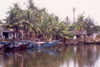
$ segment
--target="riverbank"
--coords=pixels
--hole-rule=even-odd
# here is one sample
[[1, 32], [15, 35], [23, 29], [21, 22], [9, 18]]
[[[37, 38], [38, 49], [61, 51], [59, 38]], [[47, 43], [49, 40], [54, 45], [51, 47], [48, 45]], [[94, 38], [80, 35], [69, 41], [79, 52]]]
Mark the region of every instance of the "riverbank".
[[[70, 45], [79, 45], [84, 44], [85, 45], [98, 44], [99, 46], [100, 42], [99, 40], [94, 40], [92, 39], [93, 40], [89, 39], [85, 38], [87, 39], [83, 39], [79, 38], [81, 39], [77, 39], [73, 40], [75, 39], [71, 39], [65, 40], [65, 41], [61, 39], [60, 42], [54, 47], [58, 47]], [[7, 39], [1, 39], [0, 42], [4, 42], [5, 41], [9, 42], [20, 41], [24, 41], [27, 40], [25, 41], [29, 40], [27, 41], [31, 40], [29, 41], [34, 41], [34, 39], [36, 39], [36, 42], [45, 42], [56, 41], [54, 40], [48, 40], [36, 38], [27, 39], [9, 39], [5, 38]]]

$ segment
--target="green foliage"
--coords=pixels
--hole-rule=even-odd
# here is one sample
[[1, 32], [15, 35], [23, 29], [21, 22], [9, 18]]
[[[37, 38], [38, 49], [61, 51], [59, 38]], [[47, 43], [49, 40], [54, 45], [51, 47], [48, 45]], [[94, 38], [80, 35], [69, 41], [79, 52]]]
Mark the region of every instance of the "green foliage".
[[0, 24], [2, 24], [2, 20], [0, 20]]
[[100, 35], [97, 35], [96, 38], [100, 38]]
[[68, 30], [71, 31], [75, 29], [76, 25], [73, 23], [72, 25], [68, 26]]
[[65, 19], [65, 21], [59, 21], [59, 17], [54, 15], [55, 14], [51, 14], [47, 13], [46, 9], [44, 8], [40, 9], [35, 6], [33, 1], [32, 0], [28, 0], [27, 8], [26, 10], [22, 10], [19, 5], [19, 4], [16, 3], [12, 5], [15, 7], [11, 7], [10, 11], [7, 12], [8, 15], [6, 19], [5, 18], [6, 22], [7, 23], [3, 24], [3, 27], [6, 29], [13, 29], [15, 33], [16, 31], [17, 33], [21, 30], [23, 30], [25, 33], [26, 34], [25, 37], [29, 37], [29, 35], [31, 39], [31, 34], [33, 34], [36, 36], [34, 37], [40, 38], [47, 39], [45, 38], [54, 39], [62, 39], [66, 37], [66, 36], [71, 37], [72, 37], [75, 35], [68, 31], [77, 30], [86, 30], [88, 33], [89, 36], [93, 31], [99, 31], [100, 29], [100, 27], [95, 25], [94, 26], [94, 22], [93, 19], [89, 17], [85, 18], [82, 12], [81, 16], [80, 14], [78, 17], [77, 21], [75, 23], [71, 24], [71, 22], [68, 16]]
[[74, 37], [74, 34], [70, 32], [68, 32], [68, 37]]
[[26, 10], [22, 10], [19, 5], [20, 4], [14, 3], [16, 4], [12, 4], [15, 6], [11, 8], [10, 11], [7, 12], [8, 16], [5, 20], [6, 20], [6, 24], [5, 24], [2, 26], [6, 28], [4, 29], [14, 29], [15, 32], [20, 32], [18, 31], [22, 30], [24, 31], [26, 35], [24, 36], [29, 37], [31, 33], [35, 35], [35, 37], [39, 37], [38, 38], [42, 37], [43, 39], [47, 38], [52, 39], [56, 39], [65, 38], [63, 37], [67, 36], [69, 21], [68, 16], [66, 19], [67, 22], [59, 22], [59, 17], [54, 15], [55, 14], [49, 14], [47, 13], [45, 8], [40, 9], [35, 6], [34, 7], [34, 2], [32, 0], [28, 0], [27, 4], [28, 2], [27, 8]]
[[98, 25], [95, 26], [95, 31], [100, 31], [100, 26]]
[[88, 35], [91, 35], [95, 30], [96, 32], [96, 27], [94, 26], [96, 26], [93, 19], [89, 17], [88, 16], [85, 20], [84, 18], [84, 25], [85, 23], [84, 27], [87, 32]]
[[87, 17], [86, 19], [83, 15], [82, 13], [80, 16], [79, 14], [77, 21], [71, 25], [69, 27], [69, 31], [76, 30], [77, 31], [86, 30], [87, 31], [87, 35], [91, 35], [94, 31], [100, 31], [100, 26], [96, 26], [94, 21], [93, 18]]

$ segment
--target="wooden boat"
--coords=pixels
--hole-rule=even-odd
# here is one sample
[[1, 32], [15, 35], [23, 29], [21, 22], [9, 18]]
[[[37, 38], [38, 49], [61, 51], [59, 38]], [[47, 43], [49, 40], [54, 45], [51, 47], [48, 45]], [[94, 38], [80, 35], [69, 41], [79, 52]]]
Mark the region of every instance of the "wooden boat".
[[60, 40], [60, 39], [56, 41], [46, 42], [48, 43], [44, 42], [35, 42], [34, 46], [32, 47], [35, 48], [41, 48], [52, 47], [56, 45]]
[[26, 49], [30, 44], [31, 43], [25, 43], [27, 44], [23, 44], [17, 47], [21, 50]]
[[[27, 46], [26, 41], [21, 41], [18, 43], [24, 44], [23, 47], [27, 48], [25, 49], [29, 49], [33, 48], [34, 42], [35, 44], [36, 39], [33, 41], [28, 41], [29, 43], [29, 45]], [[22, 45], [20, 46], [21, 48], [22, 49]], [[25, 47], [26, 45], [27, 47]]]
[[[28, 49], [32, 48], [36, 39], [33, 41], [24, 41], [14, 42], [10, 43], [10, 44], [7, 48], [7, 50], [15, 49], [19, 50], [17, 49]], [[28, 43], [27, 44], [27, 42], [28, 42]]]
[[9, 43], [10, 42], [0, 42], [0, 50], [4, 50], [8, 47]]
[[27, 48], [27, 45], [28, 47], [30, 43], [25, 43], [27, 42], [23, 43], [19, 42], [17, 43], [14, 42], [10, 43], [10, 45], [6, 48], [9, 49], [14, 49], [21, 50]]
[[36, 39], [33, 41], [28, 42], [30, 43], [26, 48], [26, 49], [30, 49], [34, 47], [34, 42], [35, 44]]

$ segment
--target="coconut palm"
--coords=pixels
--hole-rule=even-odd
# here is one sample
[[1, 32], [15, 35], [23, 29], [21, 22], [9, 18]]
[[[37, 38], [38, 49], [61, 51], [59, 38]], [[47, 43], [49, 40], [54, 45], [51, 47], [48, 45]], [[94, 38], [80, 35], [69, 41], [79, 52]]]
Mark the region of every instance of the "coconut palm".
[[21, 10], [19, 6], [20, 5], [16, 3], [12, 4], [15, 6], [10, 8], [12, 9], [6, 13], [8, 14], [8, 15], [6, 19], [4, 20], [6, 20], [6, 24], [5, 24], [2, 26], [6, 29], [13, 29], [14, 35], [14, 39], [15, 37], [15, 33], [17, 33], [19, 31], [20, 27], [20, 21], [19, 23], [20, 19], [20, 14]]
[[[44, 38], [47, 38], [56, 39], [66, 36], [63, 34], [65, 34], [64, 30], [66, 29], [67, 30], [64, 24], [57, 22], [59, 21], [58, 17], [53, 15], [54, 14], [48, 15], [50, 14], [45, 13], [45, 17], [43, 22], [41, 22], [41, 28], [40, 29], [42, 30], [43, 34], [42, 34]], [[64, 25], [64, 26], [63, 27], [63, 25]]]
[[55, 38], [58, 39], [60, 38], [61, 39], [65, 37], [66, 35], [67, 37], [67, 30], [68, 30], [65, 24], [63, 23], [59, 23], [57, 27], [55, 29], [54, 27], [56, 34], [57, 35], [53, 35], [57, 37]]
[[79, 31], [84, 30], [84, 19], [83, 12], [82, 14], [78, 16], [77, 22], [73, 23], [76, 25], [75, 30], [81, 30]]
[[46, 8], [40, 9], [35, 6], [34, 5], [33, 1], [32, 0], [28, 0], [28, 6], [26, 7], [29, 7], [25, 10], [21, 10], [18, 4], [14, 4], [14, 8], [11, 8], [11, 10], [7, 12], [8, 16], [6, 19], [6, 22], [8, 23], [4, 24], [4, 25], [6, 29], [12, 29], [15, 31], [13, 32], [18, 32], [22, 29], [26, 34], [26, 37], [30, 38], [29, 37], [30, 34], [34, 34], [36, 37], [40, 37], [45, 39], [48, 38], [55, 39], [62, 38], [67, 35], [67, 29], [68, 31], [66, 24], [65, 26], [64, 22], [59, 22], [59, 17], [54, 15], [55, 14], [48, 14], [46, 10], [44, 9]]

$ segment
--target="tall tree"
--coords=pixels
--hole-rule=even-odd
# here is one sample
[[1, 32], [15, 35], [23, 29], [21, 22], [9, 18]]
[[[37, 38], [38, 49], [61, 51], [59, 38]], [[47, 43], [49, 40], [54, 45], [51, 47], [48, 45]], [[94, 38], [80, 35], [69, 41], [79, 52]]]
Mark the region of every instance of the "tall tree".
[[88, 17], [85, 19], [84, 20], [84, 25], [85, 23], [84, 27], [85, 25], [85, 30], [86, 30], [88, 35], [90, 35], [96, 30], [95, 27], [96, 27], [95, 24], [94, 20], [92, 18]]
[[14, 3], [14, 5], [13, 3], [14, 7], [11, 7], [10, 11], [7, 12], [8, 15], [6, 19], [4, 20], [6, 20], [6, 24], [4, 24], [5, 29], [13, 29], [14, 33], [14, 39], [15, 37], [15, 31], [17, 33], [19, 31], [20, 27], [20, 22], [18, 22], [22, 19], [20, 19], [20, 15], [21, 9], [18, 3]]
[[80, 15], [79, 15], [77, 20], [74, 24], [76, 25], [75, 30], [79, 30], [77, 31], [81, 30], [79, 31], [84, 30], [84, 17], [83, 13]]

